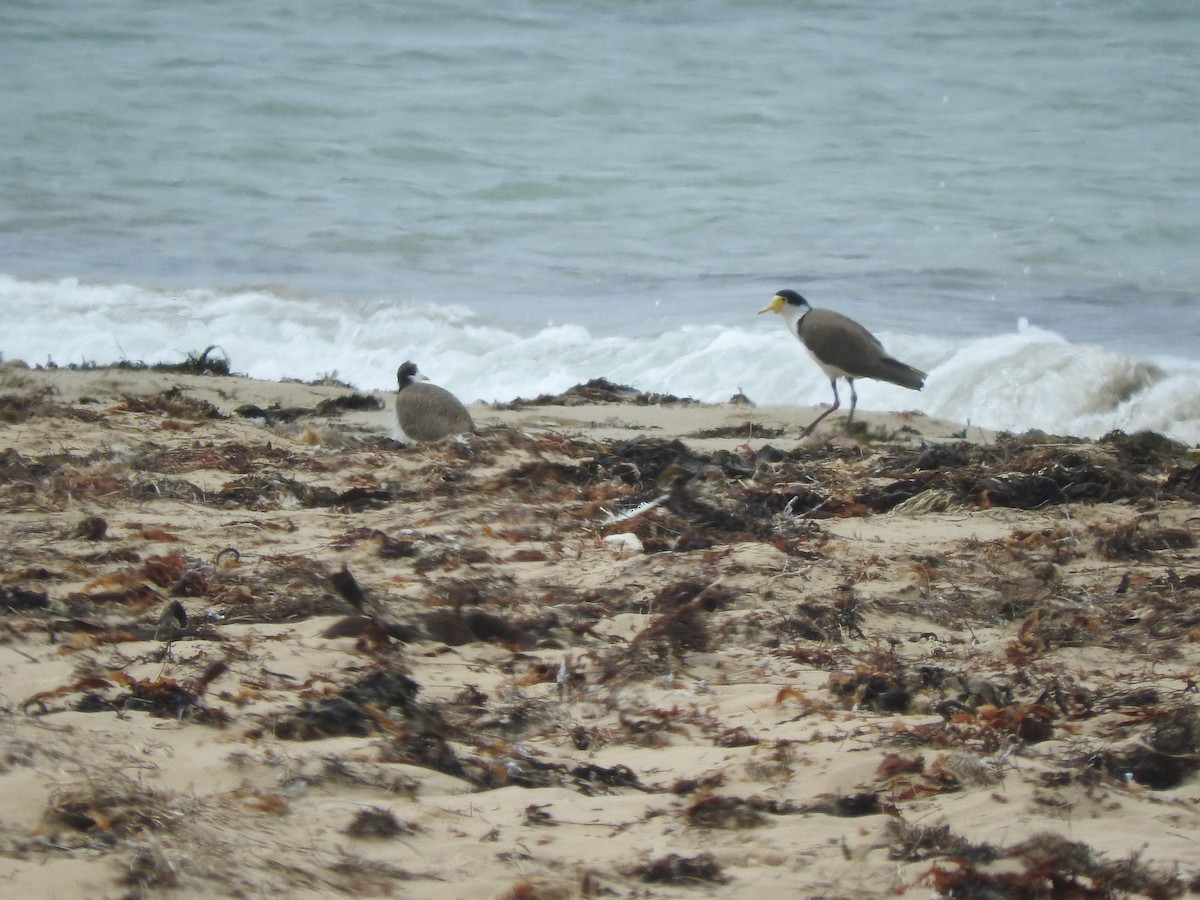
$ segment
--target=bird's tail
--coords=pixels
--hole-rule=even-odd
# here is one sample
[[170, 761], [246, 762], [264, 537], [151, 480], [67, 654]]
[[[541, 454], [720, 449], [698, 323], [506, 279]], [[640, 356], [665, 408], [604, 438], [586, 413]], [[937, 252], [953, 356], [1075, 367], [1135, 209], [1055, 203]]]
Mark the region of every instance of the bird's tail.
[[879, 374], [873, 375], [873, 377], [915, 390], [921, 390], [928, 374], [891, 357], [886, 357], [879, 361]]

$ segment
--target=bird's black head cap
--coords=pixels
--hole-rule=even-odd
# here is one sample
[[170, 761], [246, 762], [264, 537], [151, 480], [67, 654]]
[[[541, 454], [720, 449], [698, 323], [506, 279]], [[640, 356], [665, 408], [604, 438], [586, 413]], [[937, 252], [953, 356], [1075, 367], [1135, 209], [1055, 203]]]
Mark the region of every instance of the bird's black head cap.
[[796, 291], [789, 289], [784, 289], [776, 292], [776, 296], [783, 298], [786, 303], [790, 305], [803, 306], [809, 306], [808, 301]]
[[416, 380], [417, 372], [417, 368], [416, 364], [410, 361], [405, 361], [399, 368], [397, 372], [398, 385], [402, 388]]

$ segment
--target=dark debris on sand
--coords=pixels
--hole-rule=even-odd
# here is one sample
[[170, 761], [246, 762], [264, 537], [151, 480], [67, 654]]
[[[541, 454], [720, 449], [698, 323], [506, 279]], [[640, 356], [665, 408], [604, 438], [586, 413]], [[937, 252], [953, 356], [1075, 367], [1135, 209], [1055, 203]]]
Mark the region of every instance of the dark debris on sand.
[[[185, 361], [171, 363], [167, 362], [147, 363], [143, 361], [123, 360], [106, 365], [99, 365], [95, 363], [71, 364], [65, 367], [76, 371], [86, 371], [107, 368], [119, 370], [164, 372], [177, 374], [223, 376], [231, 375], [230, 361], [224, 350], [217, 345], [211, 345], [199, 352], [189, 352]], [[47, 368], [57, 368], [53, 364]]]
[[532, 399], [518, 399], [504, 404], [495, 404], [495, 409], [516, 410], [537, 406], [575, 406], [603, 404], [665, 405], [680, 404], [697, 404], [695, 400], [654, 392], [643, 392], [629, 386], [616, 384], [603, 378], [597, 378], [580, 385], [576, 385], [557, 395], [544, 394]]
[[[1155, 435], [1110, 435], [1096, 443], [1033, 435], [999, 437], [990, 443], [697, 450], [684, 440], [592, 441], [488, 429], [459, 445], [403, 451], [406, 469], [393, 477], [382, 444], [315, 451], [206, 436], [220, 420], [216, 409], [176, 389], [118, 403], [111, 415], [152, 415], [195, 424], [189, 441], [165, 449], [150, 442], [115, 462], [111, 454], [0, 452], [0, 504], [71, 516], [34, 551], [15, 545], [0, 576], [0, 641], [32, 636], [66, 653], [111, 652], [110, 662], [22, 700], [21, 709], [40, 718], [64, 710], [164, 718], [245, 732], [251, 740], [309, 742], [349, 736], [369, 741], [380, 762], [428, 769], [463, 781], [471, 790], [561, 788], [586, 795], [655, 794], [672, 826], [688, 833], [767, 828], [781, 816], [853, 817], [884, 832], [892, 860], [928, 864], [923, 883], [948, 896], [1179, 896], [1181, 880], [1133, 860], [1107, 862], [1085, 846], [1058, 839], [1000, 847], [970, 843], [945, 824], [909, 825], [903, 814], [912, 802], [998, 783], [1008, 755], [1055, 744], [1103, 721], [1083, 752], [1060, 751], [1039, 760], [1043, 792], [1168, 791], [1195, 779], [1200, 740], [1192, 689], [1107, 684], [1057, 661], [1064, 648], [1112, 647], [1148, 662], [1178, 659], [1183, 645], [1200, 640], [1200, 586], [1192, 527], [1164, 524], [1156, 512], [1168, 503], [1197, 503], [1200, 471], [1186, 448]], [[700, 694], [667, 703], [647, 699], [734, 643], [752, 650], [739, 666], [780, 659], [819, 675], [819, 690], [781, 685], [774, 702], [783, 715], [820, 722], [874, 717], [881, 760], [862, 785], [803, 803], [734, 793], [720, 770], [665, 784], [611, 748], [653, 748], [691, 739], [792, 781], [803, 746], [722, 719]], [[1127, 521], [1013, 530], [1004, 540], [963, 542], [968, 554], [918, 554], [907, 563], [914, 589], [862, 596], [871, 563], [845, 564], [845, 582], [832, 591], [810, 590], [797, 570], [840, 564], [829, 548], [828, 520], [926, 510], [1059, 509], [1063, 516], [1102, 502], [1137, 511]], [[321, 510], [335, 533], [313, 553], [228, 548], [215, 559], [195, 559], [171, 528], [114, 526], [110, 499], [191, 504], [241, 526], [283, 531], [296, 511]], [[328, 616], [312, 633], [328, 644], [340, 641], [353, 664], [296, 682], [241, 666], [257, 636], [228, 637], [226, 626], [296, 625]], [[647, 567], [599, 586], [573, 585], [562, 565], [627, 532], [642, 542]], [[451, 691], [418, 683], [416, 654], [451, 658], [475, 644], [500, 658], [505, 690], [479, 690], [471, 663]], [[718, 886], [734, 879], [712, 856], [668, 854], [650, 859], [631, 873], [646, 884]], [[681, 402], [596, 380], [559, 396], [520, 403]], [[17, 423], [81, 415], [78, 408], [49, 399], [3, 397], [0, 420]], [[372, 806], [342, 829], [354, 839], [411, 837], [415, 828]], [[51, 817], [58, 827], [93, 829], [90, 809], [121, 798], [59, 796]], [[953, 637], [982, 627], [1006, 629], [1002, 657], [978, 662]], [[786, 573], [748, 568], [732, 551], [746, 544], [768, 547], [797, 587], [787, 592], [774, 583]], [[134, 677], [120, 669], [149, 659], [166, 665], [180, 644], [204, 648], [168, 676]], [[238, 411], [270, 422], [372, 407], [352, 394], [316, 411]], [[1069, 583], [1062, 570], [1084, 557], [1107, 567], [1086, 590]], [[922, 632], [879, 635], [870, 620], [878, 614], [911, 616]], [[524, 823], [548, 829], [560, 819], [531, 803]], [[631, 613], [640, 621], [624, 636], [603, 626]], [[254, 707], [268, 686], [278, 702], [266, 713]], [[529, 750], [539, 742], [565, 748], [560, 758]], [[605, 766], [577, 754], [610, 747]], [[517, 565], [541, 574], [520, 580]]]

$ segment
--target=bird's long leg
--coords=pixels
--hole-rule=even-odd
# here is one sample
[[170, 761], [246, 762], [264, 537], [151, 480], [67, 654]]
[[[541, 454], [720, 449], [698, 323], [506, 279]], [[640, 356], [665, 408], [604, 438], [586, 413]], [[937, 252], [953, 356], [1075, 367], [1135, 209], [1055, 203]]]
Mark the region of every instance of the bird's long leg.
[[821, 414], [802, 431], [801, 437], [805, 437], [809, 436], [821, 421], [840, 407], [840, 400], [836, 385], [836, 378], [831, 378], [830, 381], [834, 396], [834, 401], [832, 406]]
[[850, 388], [851, 396], [851, 401], [849, 413], [846, 424], [846, 430], [849, 431], [852, 422], [857, 401], [857, 396], [854, 385], [854, 381], [851, 377], [847, 379]]

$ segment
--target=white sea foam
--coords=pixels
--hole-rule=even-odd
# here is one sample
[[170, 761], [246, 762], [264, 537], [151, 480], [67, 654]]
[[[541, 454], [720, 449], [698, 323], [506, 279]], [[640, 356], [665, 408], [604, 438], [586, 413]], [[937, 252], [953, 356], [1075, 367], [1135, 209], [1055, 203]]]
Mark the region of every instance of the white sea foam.
[[[0, 353], [33, 361], [171, 360], [219, 343], [239, 370], [262, 378], [339, 376], [363, 388], [391, 389], [396, 365], [408, 357], [464, 397], [501, 400], [563, 389], [597, 374], [652, 390], [722, 401], [740, 387], [760, 403], [828, 403], [830, 386], [772, 318], [753, 315], [774, 290], [789, 287], [878, 331], [895, 354], [931, 373], [924, 393], [873, 383], [860, 386], [864, 409], [916, 409], [991, 426], [1089, 434], [1145, 426], [1196, 439], [1196, 370], [1190, 360], [1200, 344], [1200, 254], [1195, 253], [1195, 147], [1200, 140], [1194, 85], [1200, 38], [1179, 2], [1089, 5], [1083, 34], [1077, 4], [1044, 4], [1017, 16], [985, 3], [948, 18], [943, 2], [736, 3], [521, 4], [519, 15], [497, 15], [461, 0], [337, 5], [308, 0], [229, 5], [229, 15], [213, 16], [207, 4], [150, 4], [131, 20], [121, 0], [82, 4], [7, 4], [0, 34], [0, 118], [13, 145], [0, 172], [0, 270], [21, 279], [0, 285]], [[788, 67], [761, 66], [763, 46], [788, 46]]]
[[[214, 343], [227, 352], [234, 370], [257, 378], [313, 380], [332, 373], [363, 390], [392, 390], [398, 363], [413, 358], [430, 377], [467, 400], [502, 401], [558, 391], [599, 376], [647, 390], [721, 403], [740, 389], [759, 404], [816, 404], [830, 401], [829, 382], [774, 317], [747, 317], [747, 326], [691, 325], [650, 336], [595, 336], [579, 324], [550, 325], [525, 334], [481, 323], [468, 307], [346, 302], [252, 290], [228, 293], [202, 289], [171, 293], [120, 285], [23, 281], [0, 275], [0, 306], [6, 313], [0, 353], [32, 364], [179, 360]], [[1152, 429], [1191, 443], [1200, 442], [1200, 363], [1177, 359], [1142, 360], [1098, 346], [1073, 343], [1021, 320], [1011, 332], [975, 338], [915, 337], [884, 332], [879, 335], [891, 352], [930, 374], [921, 393], [878, 382], [859, 382], [861, 409], [913, 410], [982, 427], [1097, 437], [1113, 429]]]

